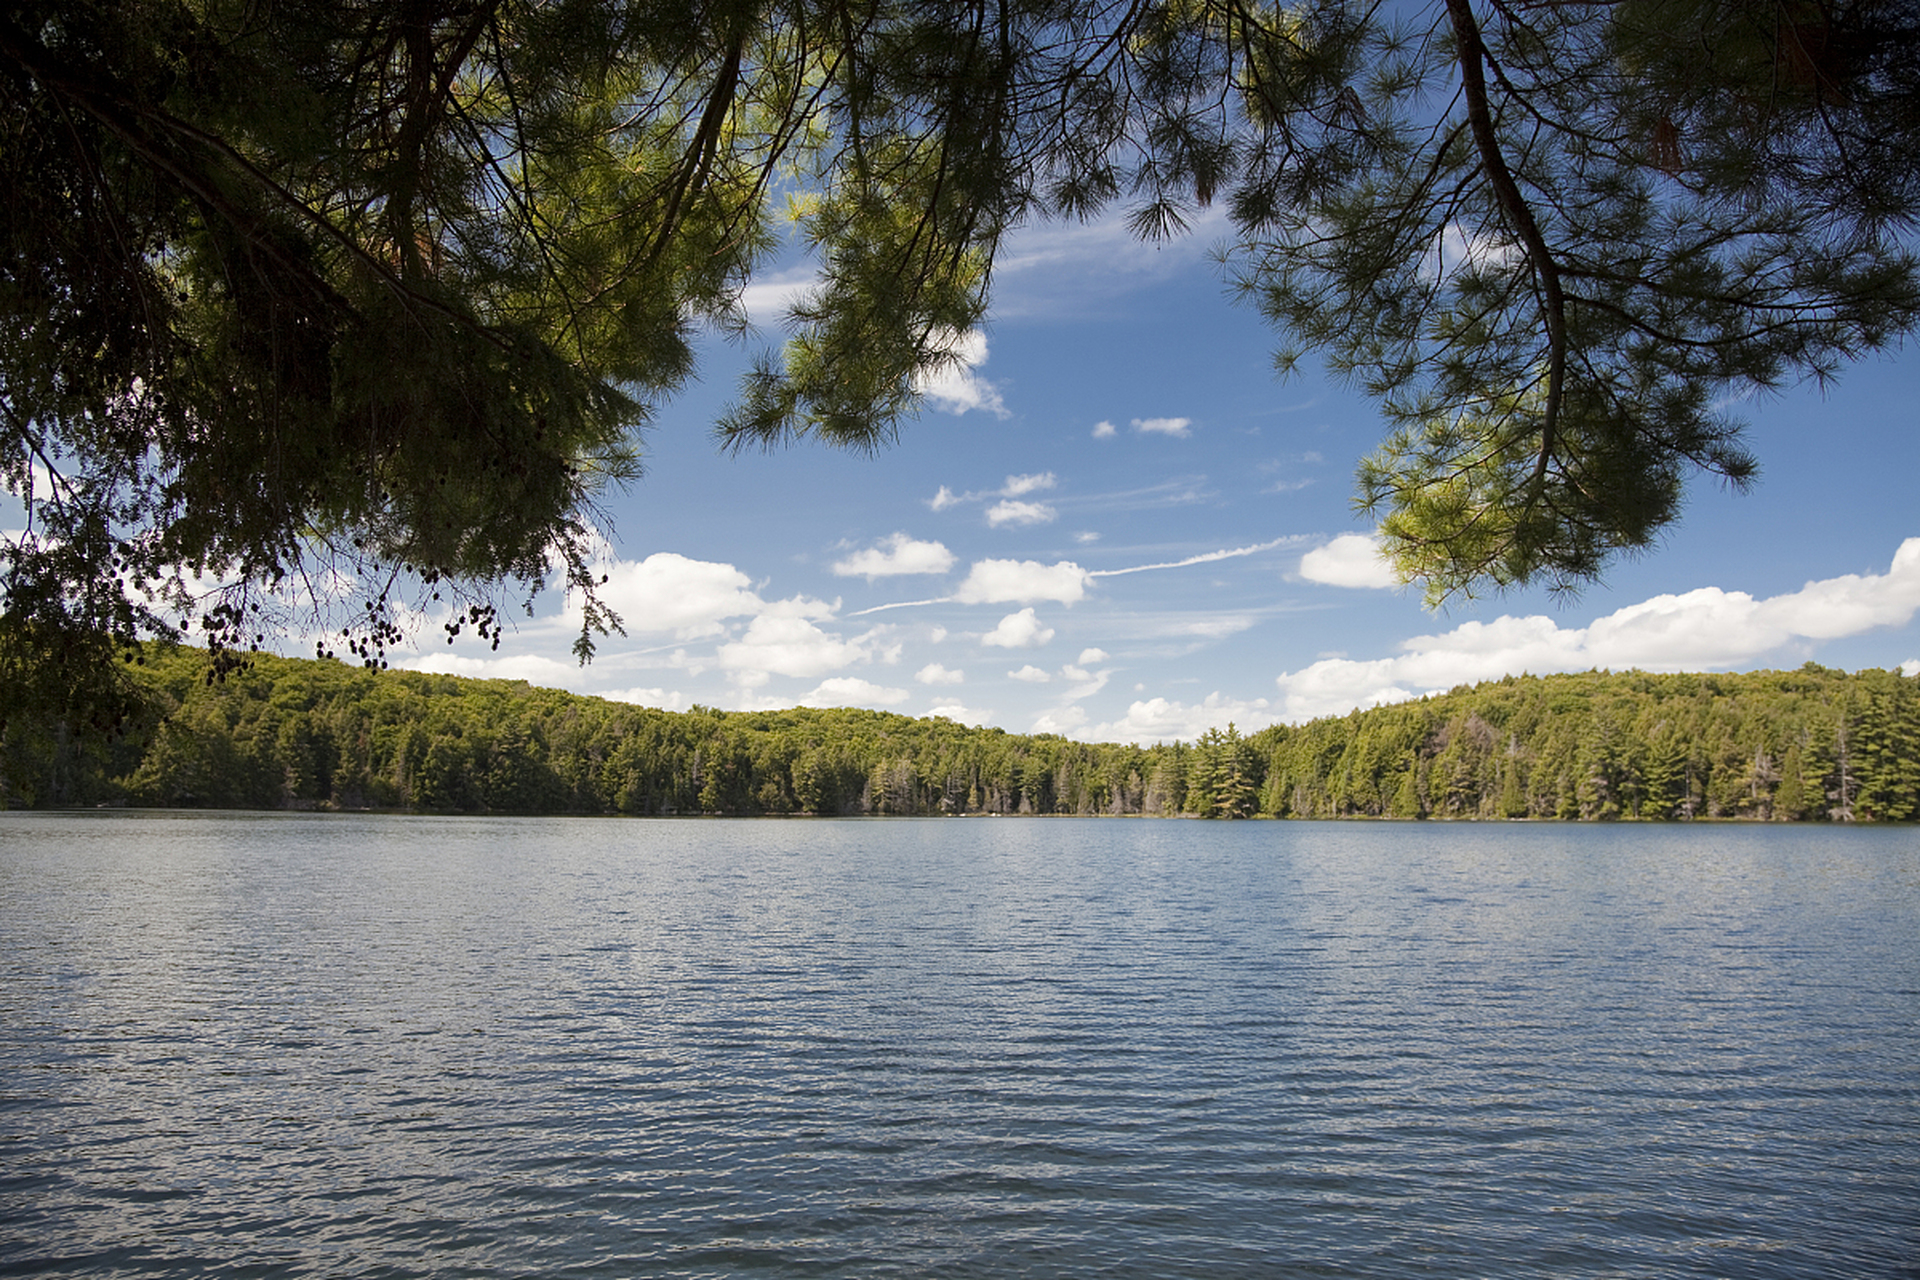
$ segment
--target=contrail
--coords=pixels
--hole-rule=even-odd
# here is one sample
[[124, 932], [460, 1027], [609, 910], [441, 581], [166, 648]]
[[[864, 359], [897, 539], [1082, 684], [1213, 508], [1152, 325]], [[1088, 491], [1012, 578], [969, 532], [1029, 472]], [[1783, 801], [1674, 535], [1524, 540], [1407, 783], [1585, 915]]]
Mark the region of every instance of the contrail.
[[923, 600], [890, 603], [874, 606], [847, 614], [846, 617], [856, 617], [882, 611], [906, 607], [912, 607], [952, 602], [953, 597], [942, 597]]
[[1244, 556], [1270, 549], [1296, 539], [1291, 535], [1255, 545], [1206, 553], [1178, 561], [1144, 565], [1104, 571], [1089, 571], [1088, 577], [1101, 577], [1118, 576], [1152, 570], [1177, 568]]
[[[1286, 543], [1301, 540], [1298, 535], [1290, 535], [1255, 545], [1206, 553], [1178, 561], [1143, 565], [1111, 570], [1083, 571], [1088, 578], [1110, 577], [1161, 569], [1172, 569], [1245, 556], [1271, 549]], [[893, 609], [954, 602], [955, 596], [882, 604], [850, 613], [844, 616], [851, 618]]]

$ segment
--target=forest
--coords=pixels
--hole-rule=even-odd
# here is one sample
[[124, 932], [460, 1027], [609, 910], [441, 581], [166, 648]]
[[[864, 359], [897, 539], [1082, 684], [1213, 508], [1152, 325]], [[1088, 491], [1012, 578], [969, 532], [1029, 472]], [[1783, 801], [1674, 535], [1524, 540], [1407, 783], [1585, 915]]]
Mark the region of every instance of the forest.
[[619, 815], [1111, 815], [1304, 818], [1895, 822], [1920, 820], [1920, 679], [1881, 669], [1848, 673], [1817, 666], [1739, 674], [1589, 673], [1509, 677], [1410, 702], [1243, 734], [1231, 723], [1189, 743], [1095, 744], [861, 709], [669, 712], [510, 682], [257, 655], [244, 670], [219, 675], [201, 649], [153, 642], [127, 668], [146, 710], [111, 738], [20, 715], [0, 716], [0, 807], [116, 806]]

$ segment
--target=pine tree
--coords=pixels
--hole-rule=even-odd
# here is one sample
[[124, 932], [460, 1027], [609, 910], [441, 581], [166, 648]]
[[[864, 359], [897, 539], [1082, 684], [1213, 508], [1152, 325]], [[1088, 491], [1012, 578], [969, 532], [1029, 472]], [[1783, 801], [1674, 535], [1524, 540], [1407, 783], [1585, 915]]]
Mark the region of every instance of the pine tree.
[[891, 440], [987, 311], [993, 263], [1014, 228], [1123, 205], [1137, 233], [1163, 238], [1210, 204], [1228, 211], [1233, 278], [1287, 343], [1283, 364], [1314, 350], [1380, 400], [1390, 434], [1359, 475], [1400, 569], [1436, 595], [1527, 581], [1577, 586], [1619, 552], [1652, 544], [1698, 470], [1743, 484], [1755, 465], [1719, 407], [1739, 392], [1834, 372], [1920, 323], [1920, 269], [1902, 237], [1920, 206], [1920, 17], [1909, 3], [1815, 0], [1797, 6], [1637, 0], [1605, 5], [1161, 3], [1043, 0], [1025, 4], [435, 0], [393, 5], [231, 0], [23, 0], [0, 14], [0, 281], [0, 478], [27, 502], [36, 534], [0, 546], [0, 715], [60, 717], [76, 732], [119, 725], [138, 709], [119, 661], [138, 637], [193, 631], [229, 664], [317, 612], [351, 655], [377, 667], [412, 605], [461, 603], [448, 632], [494, 642], [505, 598], [557, 578], [581, 601], [580, 655], [616, 624], [590, 561], [602, 499], [640, 472], [636, 432], [691, 376], [699, 327], [742, 332], [741, 294], [794, 218], [822, 266], [781, 350], [765, 352], [717, 428], [736, 449], [808, 439], [867, 450]]

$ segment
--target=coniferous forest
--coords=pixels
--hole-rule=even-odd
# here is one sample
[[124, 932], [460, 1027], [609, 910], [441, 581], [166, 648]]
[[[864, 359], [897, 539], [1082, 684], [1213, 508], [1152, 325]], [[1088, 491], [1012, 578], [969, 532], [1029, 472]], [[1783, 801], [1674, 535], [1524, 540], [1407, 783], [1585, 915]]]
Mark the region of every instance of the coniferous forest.
[[1599, 673], [1507, 678], [1433, 697], [1244, 735], [1229, 724], [1186, 744], [1093, 744], [860, 709], [672, 713], [525, 685], [258, 655], [247, 669], [212, 679], [203, 651], [149, 645], [130, 669], [148, 710], [111, 736], [9, 716], [0, 743], [0, 808], [114, 805], [560, 814], [883, 815], [1033, 814], [1234, 817], [1628, 820], [1909, 821], [1920, 819], [1920, 679], [1878, 669], [1849, 673], [1818, 667], [1740, 674]]

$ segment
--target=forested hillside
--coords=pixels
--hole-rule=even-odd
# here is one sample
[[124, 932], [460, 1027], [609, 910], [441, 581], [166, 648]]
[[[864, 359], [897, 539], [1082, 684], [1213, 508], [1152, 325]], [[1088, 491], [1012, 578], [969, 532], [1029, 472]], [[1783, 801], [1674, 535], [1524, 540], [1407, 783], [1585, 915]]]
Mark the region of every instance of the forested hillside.
[[1229, 724], [1190, 744], [1098, 745], [856, 709], [670, 713], [525, 685], [260, 656], [248, 670], [210, 681], [204, 652], [151, 646], [132, 670], [153, 710], [112, 742], [10, 717], [0, 745], [0, 806], [135, 805], [661, 815], [1126, 814], [1205, 816], [1910, 821], [1920, 817], [1920, 680], [1878, 670], [1849, 674], [1809, 665], [1796, 671], [1714, 675], [1583, 674], [1504, 679], [1424, 700], [1243, 735]]

